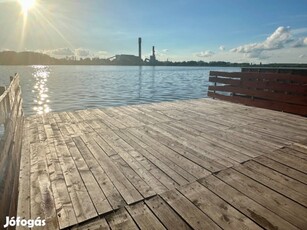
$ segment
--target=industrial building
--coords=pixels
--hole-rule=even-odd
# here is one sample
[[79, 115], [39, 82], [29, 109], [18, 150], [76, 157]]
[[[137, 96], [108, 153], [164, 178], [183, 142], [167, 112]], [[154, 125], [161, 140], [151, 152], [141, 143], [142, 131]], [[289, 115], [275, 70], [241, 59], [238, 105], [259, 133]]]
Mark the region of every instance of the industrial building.
[[155, 54], [155, 48], [153, 45], [152, 50], [152, 54], [149, 59], [147, 57], [143, 62], [142, 55], [142, 39], [140, 36], [138, 39], [138, 56], [128, 54], [124, 54], [116, 55], [112, 57], [109, 58], [112, 62], [118, 65], [144, 65], [142, 64], [151, 65], [155, 65], [157, 62]]

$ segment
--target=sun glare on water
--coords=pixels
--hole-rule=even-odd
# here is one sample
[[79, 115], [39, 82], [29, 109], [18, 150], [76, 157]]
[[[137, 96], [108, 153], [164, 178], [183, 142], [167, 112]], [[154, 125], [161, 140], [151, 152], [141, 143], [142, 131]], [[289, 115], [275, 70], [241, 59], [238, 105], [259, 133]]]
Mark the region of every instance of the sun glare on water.
[[22, 12], [25, 14], [27, 14], [29, 10], [35, 6], [35, 4], [36, 0], [18, 0], [19, 3], [22, 9]]

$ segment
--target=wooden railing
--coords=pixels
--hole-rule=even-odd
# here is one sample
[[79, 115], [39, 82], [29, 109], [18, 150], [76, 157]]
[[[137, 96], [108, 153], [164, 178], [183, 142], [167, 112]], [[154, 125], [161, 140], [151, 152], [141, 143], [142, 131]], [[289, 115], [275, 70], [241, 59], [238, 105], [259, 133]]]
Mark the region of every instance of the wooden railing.
[[23, 125], [23, 120], [22, 101], [19, 81], [19, 77], [17, 74], [9, 80], [11, 80], [10, 84], [6, 90], [5, 86], [0, 88], [0, 130], [1, 128], [0, 137], [0, 228], [3, 227], [6, 216], [16, 216], [18, 192], [19, 167], [20, 163], [20, 156], [22, 139]]
[[209, 79], [214, 85], [209, 87], [208, 96], [219, 99], [242, 104], [286, 112], [300, 115], [307, 116], [307, 76], [281, 73], [272, 73], [266, 72], [262, 73], [252, 72], [225, 72], [211, 71]]

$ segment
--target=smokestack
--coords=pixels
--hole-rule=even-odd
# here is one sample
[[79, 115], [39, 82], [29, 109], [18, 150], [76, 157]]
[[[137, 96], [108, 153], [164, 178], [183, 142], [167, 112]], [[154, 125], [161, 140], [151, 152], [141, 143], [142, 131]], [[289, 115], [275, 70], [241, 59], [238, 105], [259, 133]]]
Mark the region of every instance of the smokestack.
[[142, 58], [141, 53], [141, 45], [142, 41], [141, 37], [138, 38], [139, 52], [139, 58], [141, 59]]
[[152, 55], [155, 60], [155, 46], [153, 46], [152, 49]]

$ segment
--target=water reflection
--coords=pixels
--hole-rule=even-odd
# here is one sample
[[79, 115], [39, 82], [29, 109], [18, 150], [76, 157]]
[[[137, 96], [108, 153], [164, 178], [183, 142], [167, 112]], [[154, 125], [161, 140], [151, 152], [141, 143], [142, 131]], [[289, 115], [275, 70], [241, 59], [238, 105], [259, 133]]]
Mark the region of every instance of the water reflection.
[[50, 74], [50, 70], [48, 66], [32, 66], [33, 70], [33, 74], [32, 74], [35, 80], [35, 83], [32, 92], [34, 95], [34, 105], [33, 110], [38, 114], [42, 114], [50, 112], [51, 110], [49, 106], [48, 91], [47, 82]]

